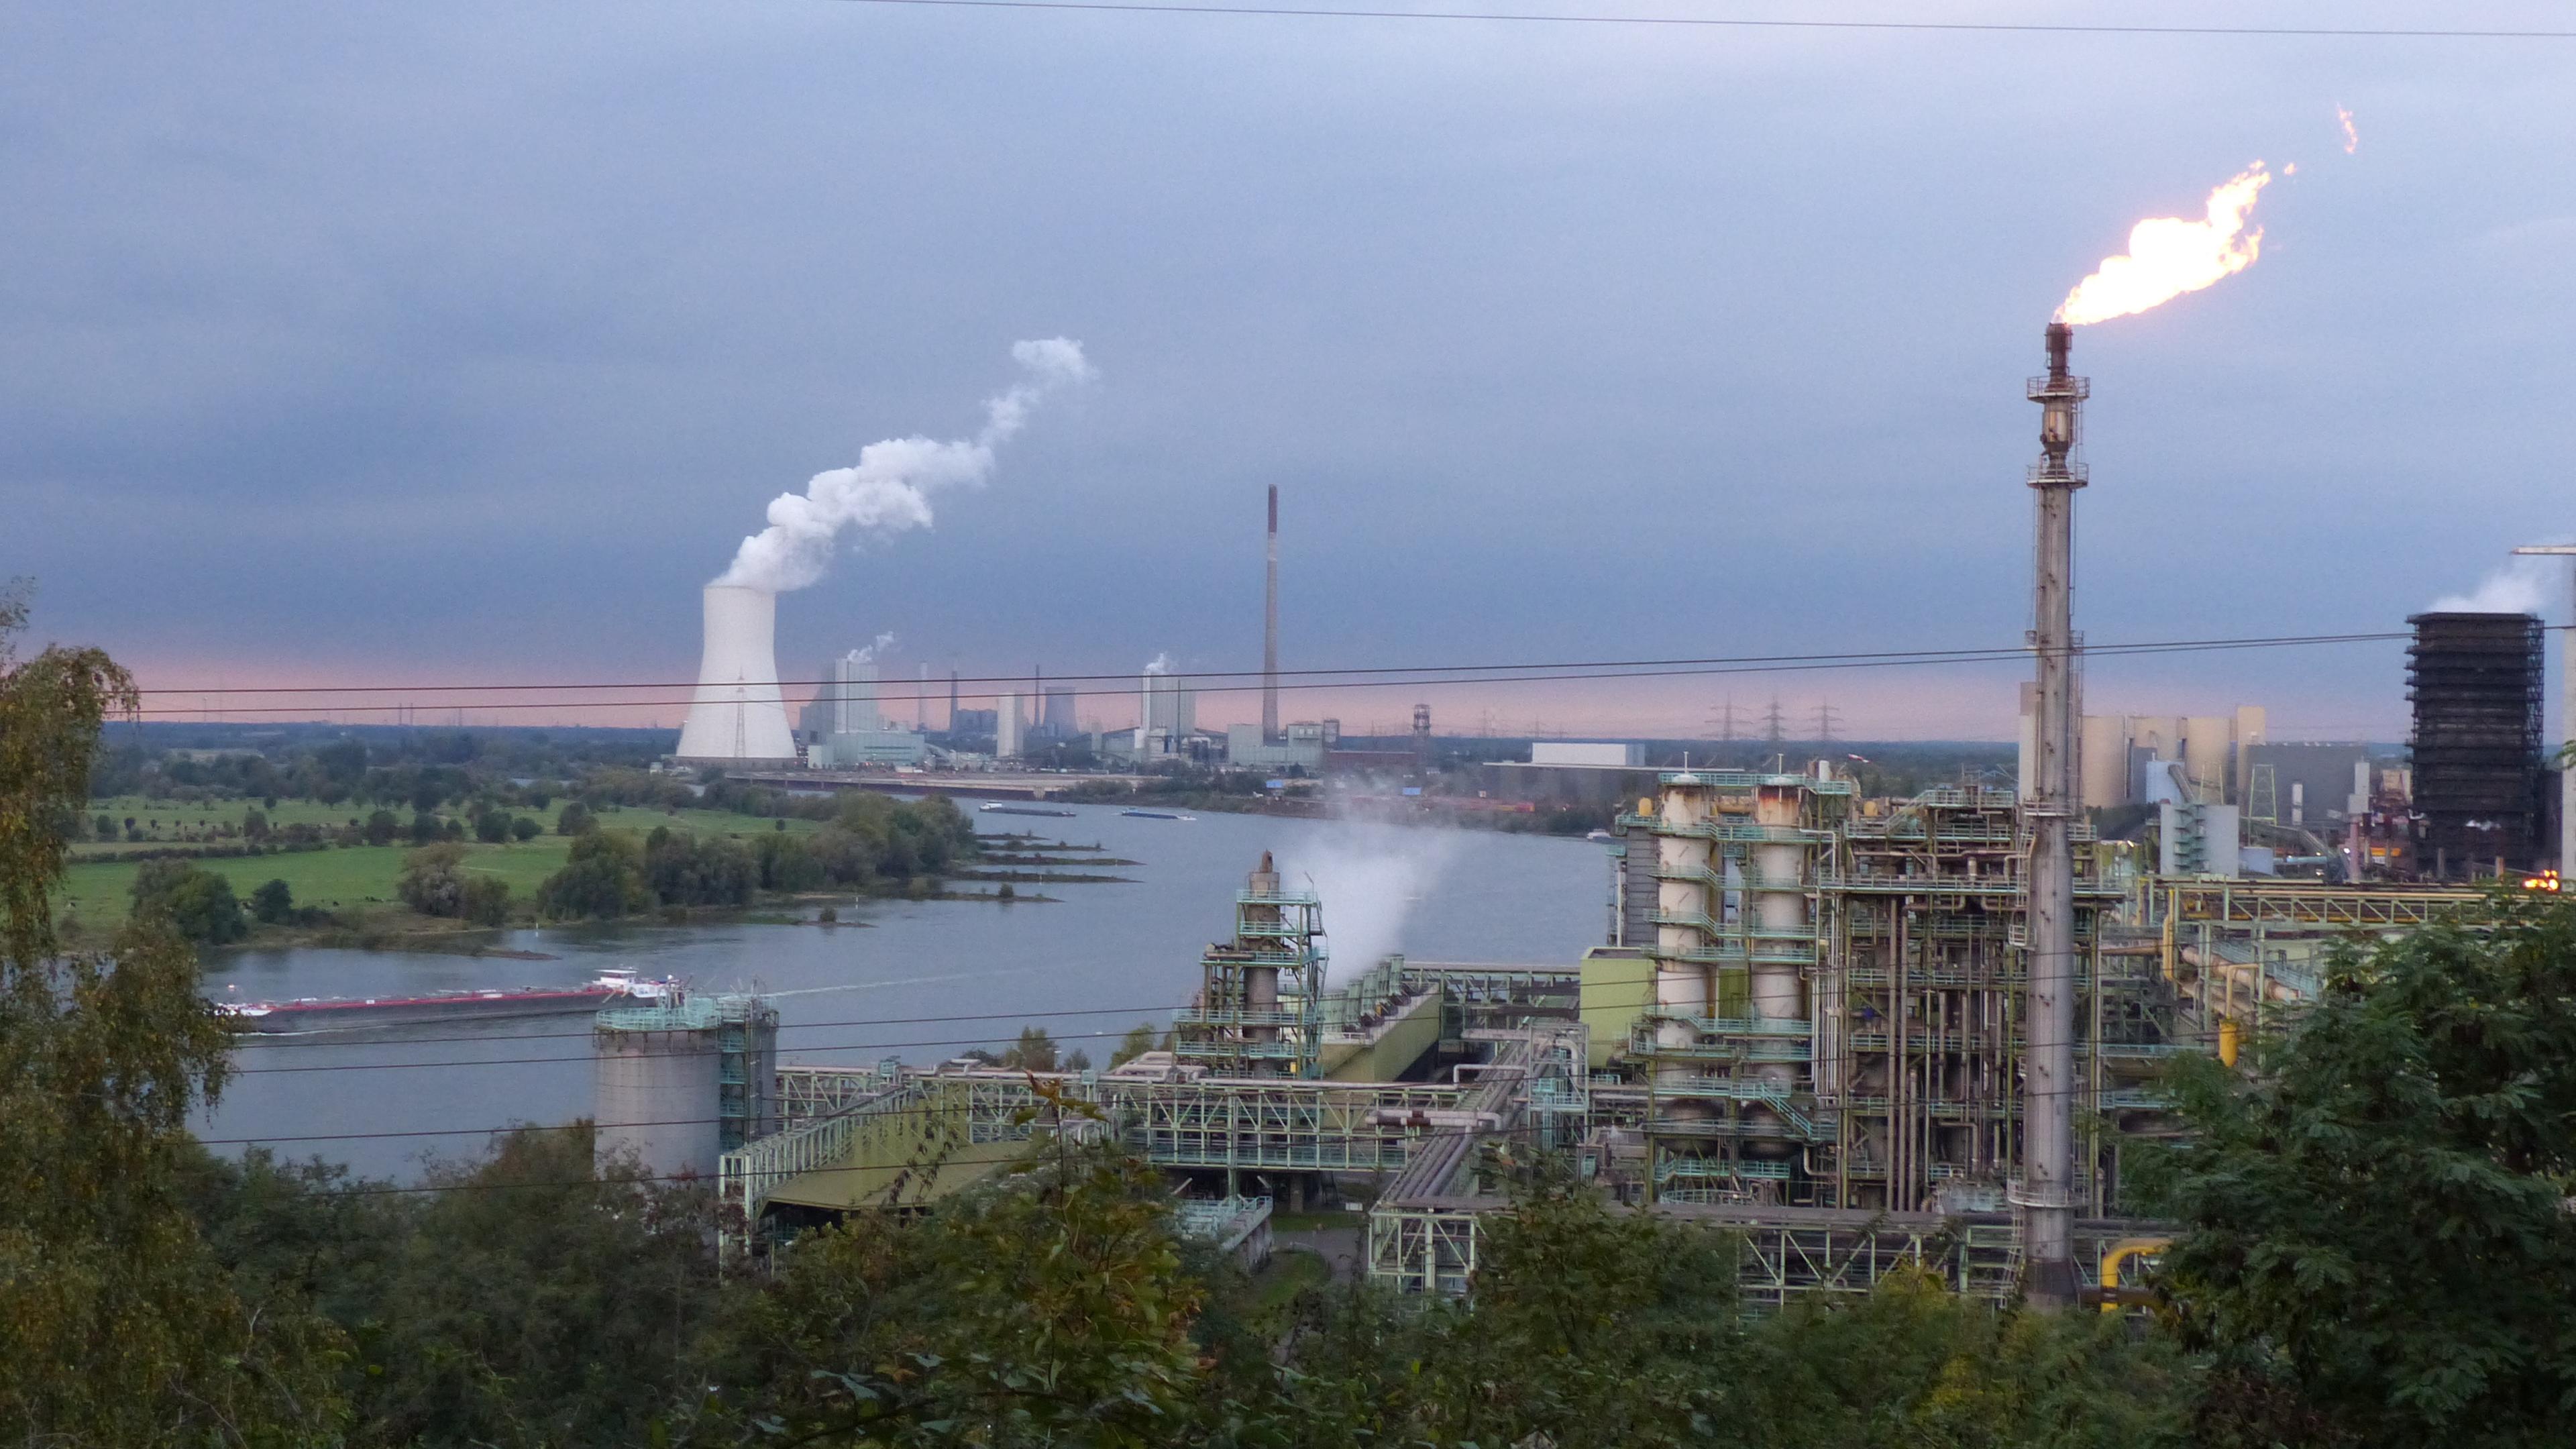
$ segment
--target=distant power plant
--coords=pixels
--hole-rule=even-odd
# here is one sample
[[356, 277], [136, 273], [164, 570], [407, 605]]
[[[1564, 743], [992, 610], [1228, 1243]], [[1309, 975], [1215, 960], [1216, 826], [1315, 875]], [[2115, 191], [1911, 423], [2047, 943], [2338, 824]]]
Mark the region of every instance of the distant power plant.
[[800, 762], [780, 687], [775, 658], [775, 593], [746, 585], [712, 584], [703, 590], [703, 653], [695, 694], [675, 755], [682, 763], [792, 766]]

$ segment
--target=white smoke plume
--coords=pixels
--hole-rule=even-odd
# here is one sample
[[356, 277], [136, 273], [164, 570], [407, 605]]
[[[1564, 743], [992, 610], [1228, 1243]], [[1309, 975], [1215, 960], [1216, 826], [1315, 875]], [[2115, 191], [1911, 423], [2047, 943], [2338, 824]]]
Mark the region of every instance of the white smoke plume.
[[1168, 652], [1157, 652], [1159, 653], [1142, 668], [1145, 675], [1166, 675], [1171, 673], [1174, 662]]
[[1417, 906], [1437, 888], [1456, 854], [1456, 831], [1351, 825], [1333, 830], [1289, 856], [1283, 852], [1282, 867], [1289, 880], [1310, 885], [1319, 897], [1331, 955], [1329, 978], [1337, 984], [1361, 974], [1404, 947], [1406, 929]]
[[2431, 606], [2432, 612], [2544, 613], [2563, 585], [2559, 560], [2540, 556], [2521, 556], [2490, 572], [2472, 593], [2440, 597]]
[[1026, 374], [1016, 385], [985, 401], [985, 424], [972, 439], [942, 441], [916, 436], [883, 440], [864, 447], [856, 465], [815, 474], [804, 492], [780, 494], [767, 508], [768, 527], [744, 539], [729, 569], [714, 582], [783, 592], [810, 586], [826, 573], [838, 535], [845, 529], [892, 533], [932, 524], [931, 494], [947, 487], [980, 485], [993, 469], [995, 449], [1023, 429], [1033, 408], [1059, 388], [1092, 380], [1097, 375], [1075, 340], [1058, 338], [1014, 342], [1012, 356]]
[[896, 634], [890, 630], [879, 634], [869, 645], [853, 652], [853, 661], [862, 664], [877, 662], [881, 657], [896, 641]]

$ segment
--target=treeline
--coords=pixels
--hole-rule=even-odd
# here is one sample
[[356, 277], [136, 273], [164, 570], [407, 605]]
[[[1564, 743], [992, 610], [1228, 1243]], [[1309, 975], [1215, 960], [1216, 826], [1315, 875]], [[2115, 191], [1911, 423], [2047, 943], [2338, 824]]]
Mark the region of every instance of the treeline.
[[1513, 1446], [2046, 1446], [2050, 1449], [2149, 1449], [2190, 1444], [2199, 1371], [2177, 1345], [2093, 1313], [2038, 1317], [1962, 1300], [1933, 1278], [1902, 1275], [1859, 1302], [1756, 1314], [1738, 1299], [1737, 1243], [1724, 1235], [1611, 1209], [1563, 1177], [1537, 1174], [1484, 1236], [1472, 1302], [1405, 1302], [1360, 1285], [1314, 1286], [1288, 1296], [1176, 1230], [1167, 1183], [1131, 1158], [1045, 1147], [993, 1185], [808, 1233], [766, 1273], [727, 1273], [708, 1254], [706, 1187], [646, 1181], [629, 1167], [593, 1171], [591, 1133], [579, 1128], [515, 1133], [475, 1165], [440, 1168], [434, 1193], [393, 1193], [316, 1166], [196, 1161], [185, 1194], [228, 1290], [264, 1327], [249, 1366], [298, 1391], [260, 1424], [281, 1442], [438, 1446], [1238, 1446], [1242, 1449], [1344, 1449], [1350, 1445]]
[[801, 893], [832, 889], [871, 891], [895, 887], [925, 895], [953, 864], [972, 858], [977, 848], [973, 825], [950, 801], [937, 798], [903, 802], [868, 792], [852, 792], [840, 798], [792, 803], [829, 807], [822, 829], [789, 833], [780, 817], [777, 826], [746, 841], [657, 827], [642, 839], [598, 830], [578, 804], [566, 808], [567, 833], [577, 834], [566, 866], [542, 883], [535, 902], [538, 916], [552, 920], [608, 918], [654, 910], [747, 906], [760, 892]]

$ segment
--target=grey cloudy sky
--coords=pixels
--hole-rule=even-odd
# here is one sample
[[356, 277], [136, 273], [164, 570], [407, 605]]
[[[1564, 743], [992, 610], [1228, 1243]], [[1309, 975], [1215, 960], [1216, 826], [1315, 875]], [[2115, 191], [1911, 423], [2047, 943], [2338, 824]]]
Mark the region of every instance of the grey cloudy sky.
[[[1037, 417], [981, 491], [943, 495], [936, 527], [868, 547], [780, 606], [787, 671], [894, 630], [893, 670], [1123, 672], [1162, 650], [1194, 669], [1257, 659], [1261, 487], [1284, 490], [1286, 662], [1308, 666], [2008, 645], [2024, 627], [2034, 409], [2019, 396], [2050, 308], [2144, 216], [2182, 213], [2251, 159], [2299, 167], [2262, 197], [2263, 260], [2241, 278], [2080, 337], [2095, 484], [2080, 500], [2079, 625], [2098, 641], [2385, 630], [2539, 537], [2573, 537], [2576, 43], [1748, 31], [930, 9], [830, 3], [263, 4], [16, 6], [0, 16], [0, 571], [40, 577], [40, 633], [107, 644], [158, 683], [684, 677], [695, 664], [697, 594], [777, 494], [888, 434], [967, 435], [1022, 337], [1081, 338], [1102, 380]], [[1680, 731], [1718, 701], [1834, 702], [1863, 735], [2011, 735], [2012, 668], [1427, 694], [1442, 722]], [[2401, 654], [2374, 646], [2098, 663], [2094, 707], [2178, 712], [2256, 701], [2283, 737], [2402, 733]], [[1939, 7], [1952, 18], [2448, 25], [2444, 6]], [[1404, 717], [1410, 692], [1323, 700], [1353, 727]], [[2571, 27], [2563, 4], [2482, 7], [2481, 24]], [[2360, 149], [2343, 154], [2335, 106], [2354, 112]]]

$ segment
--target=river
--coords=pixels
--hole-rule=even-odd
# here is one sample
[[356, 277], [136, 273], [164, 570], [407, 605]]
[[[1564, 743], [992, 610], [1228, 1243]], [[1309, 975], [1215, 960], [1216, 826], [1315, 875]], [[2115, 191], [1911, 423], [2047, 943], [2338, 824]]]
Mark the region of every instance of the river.
[[[210, 952], [204, 967], [207, 993], [249, 999], [401, 994], [475, 987], [579, 984], [611, 965], [682, 978], [701, 990], [760, 989], [781, 1011], [780, 1059], [859, 1064], [894, 1055], [921, 1064], [1009, 1041], [1025, 1019], [1101, 1061], [1137, 1021], [1161, 1024], [1196, 990], [1200, 948], [1231, 933], [1232, 896], [1264, 848], [1274, 851], [1289, 884], [1319, 891], [1339, 978], [1394, 950], [1425, 959], [1566, 962], [1603, 938], [1608, 878], [1601, 845], [1535, 836], [1218, 814], [1182, 821], [1127, 818], [1110, 806], [1075, 806], [1073, 818], [977, 815], [978, 828], [1100, 846], [1135, 865], [1095, 868], [1133, 883], [1018, 885], [1057, 902], [875, 901], [840, 906], [842, 925], [733, 923], [555, 928], [511, 932], [501, 945], [560, 958], [538, 960], [315, 948]], [[237, 1073], [199, 1130], [221, 1152], [257, 1139], [287, 1157], [323, 1156], [365, 1176], [417, 1181], [429, 1157], [472, 1157], [495, 1128], [572, 1120], [593, 1110], [587, 1023], [578, 1016], [478, 1024], [445, 1023], [332, 1038], [249, 1039], [235, 1054]]]

